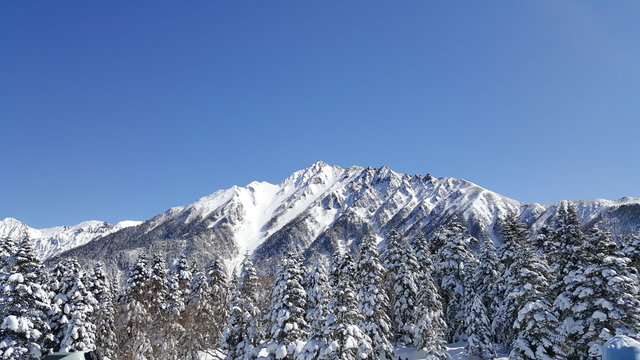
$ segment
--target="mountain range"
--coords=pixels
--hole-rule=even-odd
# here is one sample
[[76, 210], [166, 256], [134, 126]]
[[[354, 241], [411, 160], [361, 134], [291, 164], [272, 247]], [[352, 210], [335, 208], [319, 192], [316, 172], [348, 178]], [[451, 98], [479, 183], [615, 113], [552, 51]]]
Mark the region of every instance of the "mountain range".
[[[522, 220], [534, 231], [545, 225], [552, 225], [560, 202], [552, 205], [526, 204], [491, 191], [465, 180], [447, 177], [436, 178], [430, 175], [408, 175], [395, 172], [387, 167], [376, 168], [353, 166], [345, 168], [318, 162], [309, 167], [294, 173], [280, 183], [253, 182], [243, 187], [235, 186], [204, 197], [191, 204], [172, 208], [146, 221], [125, 221], [114, 225], [98, 221], [87, 221], [72, 227], [64, 226], [37, 230], [11, 218], [0, 221], [0, 237], [18, 237], [26, 232], [35, 242], [39, 256], [51, 263], [62, 257], [72, 256], [87, 264], [101, 259], [113, 273], [125, 271], [140, 254], [162, 253], [169, 262], [184, 253], [196, 264], [201, 265], [215, 255], [222, 256], [230, 267], [236, 266], [245, 253], [253, 255], [256, 266], [266, 273], [272, 273], [281, 256], [290, 250], [308, 257], [318, 253], [330, 253], [339, 247], [357, 246], [363, 234], [373, 234], [382, 242], [390, 229], [395, 229], [410, 237], [420, 231], [427, 237], [434, 236], [439, 227], [456, 217], [466, 225], [471, 235], [479, 239], [490, 238], [499, 244], [501, 240], [498, 218], [512, 212], [518, 212]], [[597, 223], [618, 237], [640, 228], [640, 197], [625, 197], [617, 200], [598, 199], [574, 201], [582, 226], [587, 227]]]

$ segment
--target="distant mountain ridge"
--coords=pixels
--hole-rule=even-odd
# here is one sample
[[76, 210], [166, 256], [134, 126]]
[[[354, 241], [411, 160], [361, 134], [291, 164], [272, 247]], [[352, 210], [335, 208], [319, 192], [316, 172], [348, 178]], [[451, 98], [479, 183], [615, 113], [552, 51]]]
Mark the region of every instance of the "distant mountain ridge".
[[[389, 229], [394, 228], [409, 236], [421, 231], [427, 236], [433, 236], [439, 227], [457, 216], [467, 227], [472, 235], [480, 239], [489, 237], [500, 243], [498, 218], [514, 211], [534, 230], [552, 222], [558, 205], [526, 204], [500, 195], [465, 180], [427, 175], [408, 175], [395, 172], [387, 167], [376, 168], [355, 166], [344, 168], [317, 162], [310, 167], [296, 172], [280, 183], [253, 182], [244, 187], [235, 186], [204, 197], [189, 205], [171, 208], [149, 220], [118, 229], [104, 225], [88, 229], [83, 226], [78, 234], [95, 234], [95, 236], [59, 237], [55, 245], [40, 244], [44, 258], [73, 256], [87, 262], [102, 259], [113, 271], [126, 269], [139, 254], [158, 252], [170, 260], [185, 252], [199, 265], [215, 254], [222, 256], [230, 266], [235, 266], [245, 252], [252, 253], [257, 266], [271, 272], [283, 253], [291, 251], [309, 256], [319, 252], [329, 253], [338, 247], [356, 245], [363, 234], [370, 233], [382, 240]], [[620, 235], [640, 227], [640, 197], [626, 197], [618, 200], [587, 200], [574, 202], [584, 226], [598, 222]]]
[[143, 222], [127, 220], [114, 225], [106, 222], [92, 220], [83, 222], [73, 226], [58, 226], [49, 228], [39, 229], [32, 228], [25, 224], [13, 218], [6, 218], [0, 221], [0, 239], [5, 238], [12, 238], [18, 240], [25, 234], [34, 241], [36, 253], [41, 259], [45, 260], [51, 257], [58, 255], [63, 252], [83, 245], [97, 238], [102, 237], [127, 227], [135, 226]]

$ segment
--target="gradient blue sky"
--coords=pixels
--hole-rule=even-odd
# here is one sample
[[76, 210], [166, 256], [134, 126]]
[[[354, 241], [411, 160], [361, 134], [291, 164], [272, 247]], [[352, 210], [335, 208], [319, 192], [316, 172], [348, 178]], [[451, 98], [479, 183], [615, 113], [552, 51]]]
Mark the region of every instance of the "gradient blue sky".
[[389, 166], [398, 172], [460, 177], [520, 201], [550, 203], [563, 199], [610, 198], [640, 195], [640, 2], [636, 1], [201, 1], [53, 1], [0, 1], [0, 218], [12, 216], [34, 227], [74, 224], [84, 220], [148, 219], [172, 206], [187, 204], [218, 189], [262, 179], [276, 184], [292, 172], [320, 160], [336, 165]]

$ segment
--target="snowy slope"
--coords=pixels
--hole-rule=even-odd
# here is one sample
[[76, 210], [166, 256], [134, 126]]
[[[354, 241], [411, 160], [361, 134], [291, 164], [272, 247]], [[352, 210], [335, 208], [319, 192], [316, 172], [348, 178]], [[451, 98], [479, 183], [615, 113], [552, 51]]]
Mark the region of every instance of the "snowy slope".
[[21, 222], [13, 218], [6, 218], [0, 221], [0, 238], [11, 238], [15, 240], [21, 239], [24, 234], [28, 235], [30, 239], [34, 241], [35, 248], [39, 257], [44, 260], [68, 250], [81, 246], [93, 240], [128, 227], [135, 226], [143, 222], [140, 221], [122, 221], [115, 225], [104, 222], [92, 220], [83, 222], [74, 226], [58, 226], [49, 228], [39, 229], [32, 228]]

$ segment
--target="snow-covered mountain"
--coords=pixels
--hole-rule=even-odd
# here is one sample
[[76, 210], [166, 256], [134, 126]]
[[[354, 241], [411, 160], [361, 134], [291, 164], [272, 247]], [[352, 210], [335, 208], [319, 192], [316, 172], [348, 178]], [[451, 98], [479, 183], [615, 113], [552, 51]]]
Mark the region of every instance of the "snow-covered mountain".
[[[84, 245], [67, 252], [62, 256], [75, 256], [88, 261], [101, 258], [113, 268], [125, 269], [140, 253], [161, 252], [170, 260], [183, 252], [200, 264], [215, 254], [227, 259], [230, 265], [236, 265], [245, 252], [252, 253], [257, 266], [267, 271], [272, 270], [281, 256], [289, 250], [309, 256], [319, 252], [332, 252], [335, 248], [356, 244], [363, 233], [374, 233], [381, 241], [390, 228], [395, 228], [410, 236], [419, 230], [429, 236], [455, 216], [459, 217], [474, 236], [481, 239], [489, 237], [500, 243], [498, 218], [512, 211], [519, 212], [523, 220], [535, 229], [552, 221], [558, 205], [525, 204], [485, 189], [465, 180], [427, 175], [409, 175], [397, 173], [387, 167], [377, 168], [355, 166], [343, 168], [318, 162], [310, 167], [296, 172], [280, 183], [253, 182], [244, 187], [235, 186], [225, 190], [220, 190], [189, 205], [173, 208], [137, 226], [124, 228], [96, 238]], [[640, 224], [640, 198], [624, 198], [617, 200], [591, 200], [575, 202], [584, 225], [600, 222], [622, 232], [637, 228]]]
[[122, 221], [115, 225], [104, 222], [92, 220], [83, 222], [74, 226], [58, 226], [49, 228], [39, 229], [32, 228], [25, 224], [13, 218], [6, 218], [0, 221], [0, 239], [9, 238], [16, 240], [20, 240], [26, 233], [34, 242], [35, 248], [38, 256], [44, 260], [69, 250], [83, 245], [93, 240], [107, 235], [127, 227], [138, 225], [142, 221]]

